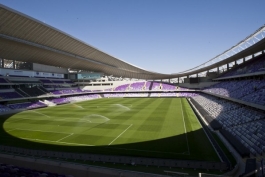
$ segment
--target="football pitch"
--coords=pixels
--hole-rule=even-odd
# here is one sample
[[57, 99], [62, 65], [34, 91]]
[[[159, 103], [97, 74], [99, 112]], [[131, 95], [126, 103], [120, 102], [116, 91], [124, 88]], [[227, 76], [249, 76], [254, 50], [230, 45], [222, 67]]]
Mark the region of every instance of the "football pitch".
[[2, 116], [1, 120], [3, 125], [0, 143], [7, 145], [36, 149], [84, 153], [90, 153], [114, 155], [122, 155], [180, 159], [187, 160], [191, 159], [194, 160], [219, 161], [218, 157], [191, 108], [189, 104], [185, 98], [103, 98], [99, 99], [57, 106], [20, 112], [12, 115]]

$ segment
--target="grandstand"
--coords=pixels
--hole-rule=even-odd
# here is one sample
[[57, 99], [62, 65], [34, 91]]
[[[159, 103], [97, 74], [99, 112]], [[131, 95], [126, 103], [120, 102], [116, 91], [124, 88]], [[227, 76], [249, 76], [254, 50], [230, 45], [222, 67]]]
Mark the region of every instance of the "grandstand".
[[[0, 175], [24, 175], [28, 173], [32, 176], [84, 176], [88, 173], [107, 176], [152, 176], [167, 176], [171, 170], [173, 174], [195, 176], [199, 173], [212, 173], [225, 176], [243, 176], [250, 158], [256, 159], [255, 169], [247, 173], [261, 173], [259, 165], [265, 155], [265, 38], [265, 26], [262, 27], [235, 46], [200, 66], [178, 73], [166, 74], [151, 72], [127, 63], [109, 55], [57, 29], [5, 6], [0, 5], [0, 46], [0, 111], [2, 127], [0, 135], [0, 153], [7, 162], [0, 161]], [[247, 47], [243, 44], [251, 40], [256, 41]], [[31, 161], [36, 161], [36, 166], [31, 166]], [[48, 167], [40, 169], [42, 163]], [[29, 35], [24, 35], [24, 31], [28, 31]], [[85, 172], [80, 174], [80, 168]], [[24, 24], [19, 26], [18, 21]], [[65, 162], [65, 166], [59, 165]]]

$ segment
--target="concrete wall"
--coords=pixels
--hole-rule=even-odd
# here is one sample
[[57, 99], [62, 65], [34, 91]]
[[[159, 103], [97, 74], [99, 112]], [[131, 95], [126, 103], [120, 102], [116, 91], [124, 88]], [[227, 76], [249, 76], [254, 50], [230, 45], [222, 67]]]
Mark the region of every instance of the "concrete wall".
[[219, 83], [217, 82], [201, 82], [196, 84], [184, 83], [180, 83], [179, 86], [182, 87], [195, 89], [196, 88], [202, 89], [202, 88], [211, 86], [212, 85]]
[[77, 164], [60, 161], [54, 161], [45, 159], [25, 157], [10, 155], [4, 154], [0, 154], [0, 163], [3, 163], [13, 165], [20, 167], [47, 172], [62, 174], [73, 177], [128, 177], [166, 177], [165, 175], [161, 175], [146, 173], [145, 173], [123, 170], [108, 168], [93, 166]]

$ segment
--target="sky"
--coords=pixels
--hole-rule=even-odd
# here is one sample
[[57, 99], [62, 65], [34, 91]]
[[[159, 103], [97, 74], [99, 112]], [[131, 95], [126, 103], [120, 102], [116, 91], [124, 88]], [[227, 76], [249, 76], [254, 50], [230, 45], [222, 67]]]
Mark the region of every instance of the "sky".
[[265, 24], [265, 0], [40, 0], [0, 0], [0, 3], [54, 27], [110, 55], [141, 68], [151, 71], [168, 74], [180, 72], [197, 66], [215, 57], [244, 39]]

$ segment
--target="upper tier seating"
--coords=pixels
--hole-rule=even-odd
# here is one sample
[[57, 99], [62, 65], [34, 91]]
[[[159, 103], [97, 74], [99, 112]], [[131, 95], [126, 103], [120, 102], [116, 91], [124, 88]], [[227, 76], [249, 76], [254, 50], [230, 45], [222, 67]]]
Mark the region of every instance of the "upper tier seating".
[[113, 90], [116, 91], [136, 91], [149, 90], [149, 89], [151, 82], [136, 82], [134, 83], [128, 84], [117, 86], [119, 87], [115, 87], [117, 88]]
[[63, 94], [68, 94], [77, 93], [77, 90], [65, 89], [67, 90], [61, 90], [59, 91]]
[[35, 87], [30, 88], [22, 87], [17, 89], [16, 90], [16, 91], [25, 96], [29, 96], [34, 97], [47, 94], [48, 92], [47, 90], [42, 87], [43, 88]]
[[161, 84], [157, 82], [153, 82], [152, 89], [153, 90], [161, 90], [160, 85]]
[[130, 89], [128, 90], [133, 91], [141, 91], [143, 89], [145, 82], [135, 82], [137, 83], [133, 83], [130, 85]]
[[18, 98], [22, 98], [22, 96], [16, 92], [0, 92], [0, 99], [11, 99]]
[[244, 101], [250, 102], [261, 105], [265, 105], [265, 88], [263, 88], [251, 94], [245, 96], [241, 98]]
[[116, 87], [114, 91], [126, 91], [129, 85], [130, 84], [124, 84], [126, 85], [121, 85], [117, 87]]
[[176, 86], [167, 84], [165, 84], [163, 82], [162, 86], [162, 90], [172, 90], [170, 91], [176, 90]]
[[209, 87], [204, 89], [203, 91], [212, 93], [241, 100], [257, 104], [264, 105], [265, 105], [265, 98], [264, 100], [265, 94], [265, 90], [264, 92], [265, 86], [265, 79], [260, 80], [256, 80], [253, 79], [249, 80], [228, 81], [221, 82]]
[[54, 90], [50, 92], [56, 95], [68, 94], [81, 93], [85, 92], [86, 93], [91, 91], [87, 90], [84, 90], [84, 91], [78, 88], [73, 88], [71, 89]]
[[235, 76], [236, 75], [252, 73], [263, 71], [265, 71], [265, 56], [261, 56], [259, 57], [258, 57], [252, 61], [253, 60], [248, 61], [245, 63], [235, 68], [220, 76], [221, 77]]
[[145, 87], [146, 89], [144, 90], [149, 90], [151, 84], [152, 83], [147, 81], [145, 85]]

